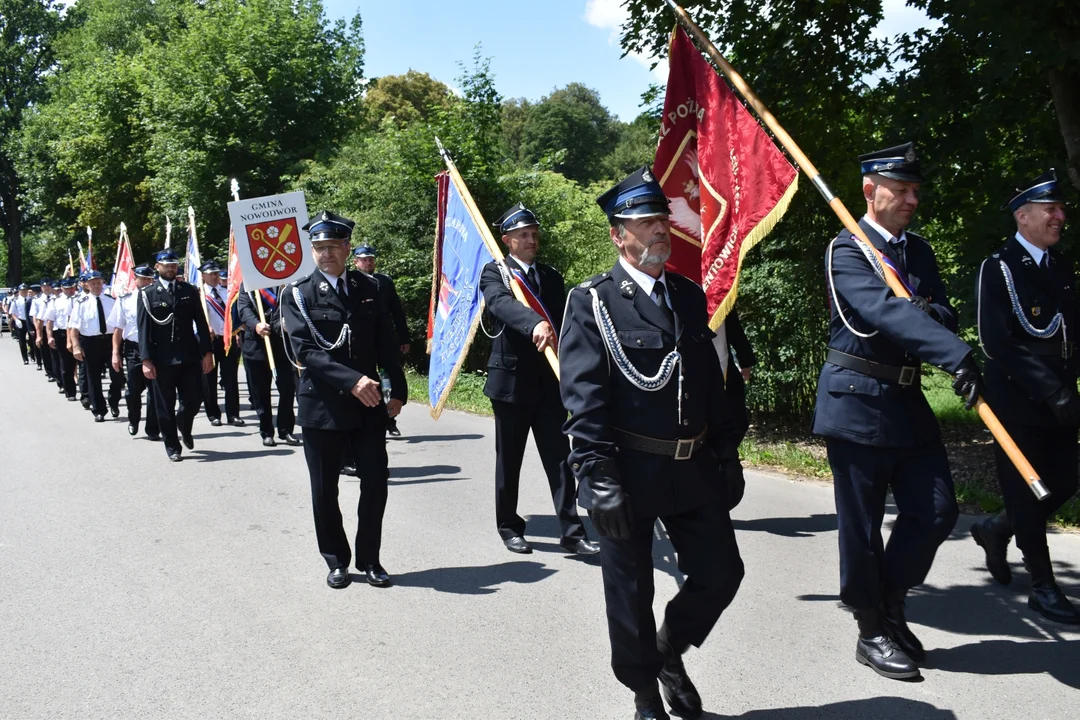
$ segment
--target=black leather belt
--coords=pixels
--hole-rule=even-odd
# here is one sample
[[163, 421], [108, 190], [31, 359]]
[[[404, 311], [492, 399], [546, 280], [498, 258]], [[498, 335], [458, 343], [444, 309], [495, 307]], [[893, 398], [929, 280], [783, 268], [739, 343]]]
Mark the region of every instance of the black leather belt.
[[704, 445], [707, 432], [707, 426], [700, 434], [692, 438], [681, 438], [674, 440], [665, 440], [643, 436], [616, 428], [611, 428], [618, 447], [671, 457], [677, 460], [684, 460], [691, 459], [696, 452]]
[[138, 342], [129, 340], [122, 340], [123, 349], [133, 349], [138, 350]]
[[878, 363], [844, 353], [829, 347], [826, 361], [850, 370], [880, 379], [897, 383], [903, 386], [910, 386], [917, 383], [919, 379], [919, 366], [895, 366]]
[[1043, 356], [1058, 357], [1064, 359], [1069, 359], [1073, 356], [1075, 348], [1075, 342], [1053, 342], [1046, 341], [1042, 342], [1026, 342], [1022, 344], [1034, 354]]

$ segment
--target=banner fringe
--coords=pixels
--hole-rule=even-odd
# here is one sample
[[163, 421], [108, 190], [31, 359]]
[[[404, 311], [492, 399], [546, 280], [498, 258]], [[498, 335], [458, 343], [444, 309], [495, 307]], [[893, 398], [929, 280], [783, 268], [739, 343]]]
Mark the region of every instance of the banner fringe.
[[746, 254], [767, 235], [770, 233], [787, 212], [798, 188], [799, 172], [796, 172], [793, 180], [775, 206], [744, 238], [741, 245], [734, 283], [724, 300], [713, 313], [709, 321], [709, 328], [716, 331], [724, 321], [734, 306], [738, 295], [738, 284]]

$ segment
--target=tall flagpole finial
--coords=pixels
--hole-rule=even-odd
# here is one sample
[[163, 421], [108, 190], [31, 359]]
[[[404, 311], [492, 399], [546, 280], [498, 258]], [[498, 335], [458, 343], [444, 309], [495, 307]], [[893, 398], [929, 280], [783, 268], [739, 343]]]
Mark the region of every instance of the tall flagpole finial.
[[239, 201], [239, 193], [240, 187], [237, 179], [233, 178], [230, 182], [230, 191], [233, 197], [234, 201]]

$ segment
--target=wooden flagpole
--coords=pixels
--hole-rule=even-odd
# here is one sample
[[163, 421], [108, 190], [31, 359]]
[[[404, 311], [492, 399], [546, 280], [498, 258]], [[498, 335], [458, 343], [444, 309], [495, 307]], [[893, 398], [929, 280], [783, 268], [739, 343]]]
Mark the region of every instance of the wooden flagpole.
[[[737, 71], [728, 62], [703, 32], [675, 0], [665, 0], [674, 12], [679, 23], [713, 61], [740, 94], [748, 103], [815, 186], [848, 231], [875, 254], [881, 262], [884, 257], [872, 244], [840, 198], [834, 195], [817, 169]], [[980, 417], [1039, 500], [1045, 499], [1051, 493], [981, 395], [976, 401], [975, 408]], [[885, 282], [897, 297], [906, 298], [911, 296], [893, 272], [885, 271]]]
[[[479, 210], [467, 186], [464, 182], [451, 157], [442, 144], [436, 136], [436, 143], [441, 156], [446, 164], [454, 183], [458, 188], [474, 222], [480, 229], [482, 239], [497, 262], [505, 262], [505, 256], [492, 234], [490, 229]], [[559, 360], [554, 349], [550, 347], [545, 347], [544, 354], [558, 380], [560, 372]], [[515, 297], [523, 304], [529, 307], [528, 303], [522, 291], [515, 283], [511, 282], [510, 287]]]

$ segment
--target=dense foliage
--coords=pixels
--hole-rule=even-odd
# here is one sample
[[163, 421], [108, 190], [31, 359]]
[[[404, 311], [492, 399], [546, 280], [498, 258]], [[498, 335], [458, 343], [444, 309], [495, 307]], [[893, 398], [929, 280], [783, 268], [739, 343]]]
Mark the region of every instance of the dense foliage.
[[[493, 219], [518, 199], [538, 211], [545, 231], [544, 257], [575, 283], [610, 265], [615, 256], [595, 196], [653, 156], [660, 94], [647, 93], [640, 116], [627, 124], [612, 116], [594, 90], [574, 82], [538, 100], [502, 98], [481, 48], [461, 68], [453, 90], [422, 72], [365, 79], [360, 21], [329, 23], [319, 0], [82, 0], [64, 11], [51, 0], [0, 0], [0, 79], [6, 99], [0, 110], [0, 226], [8, 259], [8, 281], [58, 272], [86, 225], [93, 226], [99, 264], [111, 264], [120, 221], [129, 227], [138, 261], [163, 242], [166, 215], [174, 221], [174, 247], [182, 247], [187, 205], [195, 207], [204, 256], [224, 259], [229, 178], [238, 178], [244, 196], [305, 189], [310, 210], [329, 208], [358, 220], [357, 238], [377, 246], [380, 269], [396, 277], [416, 338], [423, 336], [429, 298], [435, 210], [434, 175], [443, 168], [434, 138], [449, 148], [486, 217]], [[934, 28], [895, 38], [878, 35], [882, 0], [729, 0], [686, 3], [690, 11], [762, 96], [856, 215], [862, 212], [856, 154], [911, 138], [919, 145], [933, 182], [925, 187], [919, 227], [933, 241], [971, 337], [971, 285], [976, 262], [1002, 240], [1009, 223], [997, 209], [1014, 178], [1056, 165], [1080, 184], [1079, 20], [1065, 0], [1040, 0], [1022, 5], [984, 0], [910, 0], [938, 22]], [[806, 183], [782, 223], [749, 257], [738, 306], [760, 357], [750, 400], [757, 410], [803, 416], [812, 409], [814, 382], [824, 351], [826, 304], [821, 252], [839, 224]], [[662, 57], [673, 22], [663, 0], [630, 0], [623, 49]], [[422, 343], [415, 343], [412, 361], [423, 365]]]

